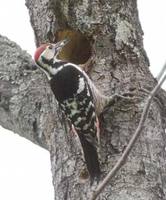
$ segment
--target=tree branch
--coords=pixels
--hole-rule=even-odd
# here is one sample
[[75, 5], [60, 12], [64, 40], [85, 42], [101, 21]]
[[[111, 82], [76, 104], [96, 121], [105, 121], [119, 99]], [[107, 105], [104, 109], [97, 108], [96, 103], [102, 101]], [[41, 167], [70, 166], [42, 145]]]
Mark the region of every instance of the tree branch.
[[107, 175], [104, 179], [98, 186], [96, 190], [94, 191], [90, 200], [95, 200], [98, 196], [104, 189], [107, 185], [108, 183], [116, 174], [125, 163], [127, 159], [128, 156], [137, 140], [140, 135], [147, 117], [151, 102], [153, 98], [159, 89], [162, 84], [163, 84], [166, 79], [166, 74], [161, 80], [161, 81], [159, 80], [162, 76], [164, 72], [166, 69], [166, 62], [158, 76], [159, 83], [158, 81], [158, 83], [155, 87], [151, 92], [148, 97], [145, 103], [145, 104], [141, 117], [140, 121], [136, 130], [134, 134], [130, 140], [127, 146], [122, 155], [113, 168]]
[[41, 72], [34, 67], [34, 63], [30, 55], [29, 55], [24, 51], [15, 43], [0, 35], [0, 114], [0, 125], [5, 128], [10, 130], [26, 138], [36, 144], [47, 149], [49, 148], [50, 136], [53, 130], [56, 127], [55, 122], [58, 116], [54, 116], [55, 112], [55, 108], [51, 108], [51, 106], [55, 107], [55, 103], [50, 101], [54, 101], [49, 85], [47, 83], [45, 78]]
[[165, 63], [162, 68], [157, 77], [156, 77], [158, 81], [160, 80], [164, 73], [166, 69], [166, 63]]

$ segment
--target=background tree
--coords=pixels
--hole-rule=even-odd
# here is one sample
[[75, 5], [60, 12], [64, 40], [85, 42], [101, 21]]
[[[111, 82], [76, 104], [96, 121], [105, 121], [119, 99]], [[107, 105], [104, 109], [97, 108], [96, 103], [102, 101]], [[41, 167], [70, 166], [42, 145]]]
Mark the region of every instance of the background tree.
[[[101, 153], [101, 161], [102, 169], [106, 174], [114, 165], [126, 147], [139, 122], [147, 92], [152, 90], [156, 83], [150, 72], [148, 67], [149, 63], [142, 43], [142, 32], [138, 17], [137, 5], [135, 0], [119, 1], [120, 0], [92, 1], [66, 1], [62, 0], [38, 1], [27, 0], [26, 4], [29, 10], [32, 26], [34, 30], [37, 46], [44, 42], [53, 42], [68, 36], [72, 41], [72, 45], [61, 54], [62, 58], [70, 60], [78, 64], [84, 64], [92, 54], [95, 58], [90, 75], [100, 90], [109, 95], [116, 93], [133, 92], [134, 96], [140, 98], [127, 102], [122, 100], [114, 103], [107, 109], [103, 116], [102, 122]], [[53, 97], [46, 79], [44, 75], [38, 70], [34, 70], [34, 64], [30, 57], [18, 47], [5, 38], [0, 37], [0, 54], [1, 64], [0, 69], [0, 107], [1, 111], [0, 122], [2, 126], [16, 132], [50, 151], [52, 168], [53, 180], [55, 191], [55, 199], [88, 199], [91, 193], [91, 189], [88, 182], [84, 184], [80, 184], [78, 179], [80, 170], [82, 169], [82, 162], [80, 149], [76, 142], [76, 138], [65, 133], [64, 128], [59, 121], [57, 114], [56, 103]], [[137, 143], [132, 151], [126, 164], [111, 182], [101, 195], [101, 199], [142, 199], [166, 199], [166, 182], [165, 175], [166, 171], [165, 146], [166, 142], [165, 130], [166, 104], [164, 91], [160, 90], [153, 101], [142, 134]], [[76, 49], [72, 55], [73, 48]], [[79, 30], [83, 35], [78, 34]]]

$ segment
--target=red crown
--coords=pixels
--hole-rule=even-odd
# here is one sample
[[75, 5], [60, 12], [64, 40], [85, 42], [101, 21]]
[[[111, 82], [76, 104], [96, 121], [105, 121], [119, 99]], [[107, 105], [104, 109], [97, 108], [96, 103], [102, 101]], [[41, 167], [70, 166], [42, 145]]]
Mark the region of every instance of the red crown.
[[49, 44], [42, 44], [41, 46], [37, 48], [35, 54], [34, 55], [34, 59], [36, 63], [39, 57], [46, 48], [48, 45]]

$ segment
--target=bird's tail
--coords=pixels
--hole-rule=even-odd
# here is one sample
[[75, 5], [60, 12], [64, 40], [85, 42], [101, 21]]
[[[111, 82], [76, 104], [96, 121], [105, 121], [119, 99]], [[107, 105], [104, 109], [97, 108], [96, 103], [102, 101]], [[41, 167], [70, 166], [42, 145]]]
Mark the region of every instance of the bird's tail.
[[93, 182], [95, 178], [98, 182], [100, 178], [100, 176], [101, 174], [99, 161], [98, 157], [97, 148], [91, 143], [87, 140], [84, 134], [80, 133], [78, 135], [81, 143], [84, 154], [85, 160], [90, 177], [91, 185]]

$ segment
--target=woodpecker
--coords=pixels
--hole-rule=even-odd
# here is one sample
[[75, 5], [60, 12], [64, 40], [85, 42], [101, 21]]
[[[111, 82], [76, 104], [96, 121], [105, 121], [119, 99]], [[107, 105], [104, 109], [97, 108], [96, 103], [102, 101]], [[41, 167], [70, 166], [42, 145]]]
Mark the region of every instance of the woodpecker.
[[95, 179], [99, 180], [101, 173], [99, 160], [97, 151], [99, 140], [99, 135], [100, 131], [99, 126], [98, 114], [102, 110], [103, 106], [107, 100], [105, 96], [100, 94], [98, 90], [85, 72], [75, 64], [64, 61], [58, 59], [58, 56], [63, 47], [69, 42], [65, 39], [55, 44], [50, 43], [41, 45], [35, 52], [34, 59], [37, 65], [46, 75], [48, 79], [53, 93], [55, 97], [58, 102], [61, 109], [65, 114], [66, 118], [70, 121], [74, 130], [77, 134], [79, 138], [83, 150], [85, 161], [90, 177], [91, 183]]

